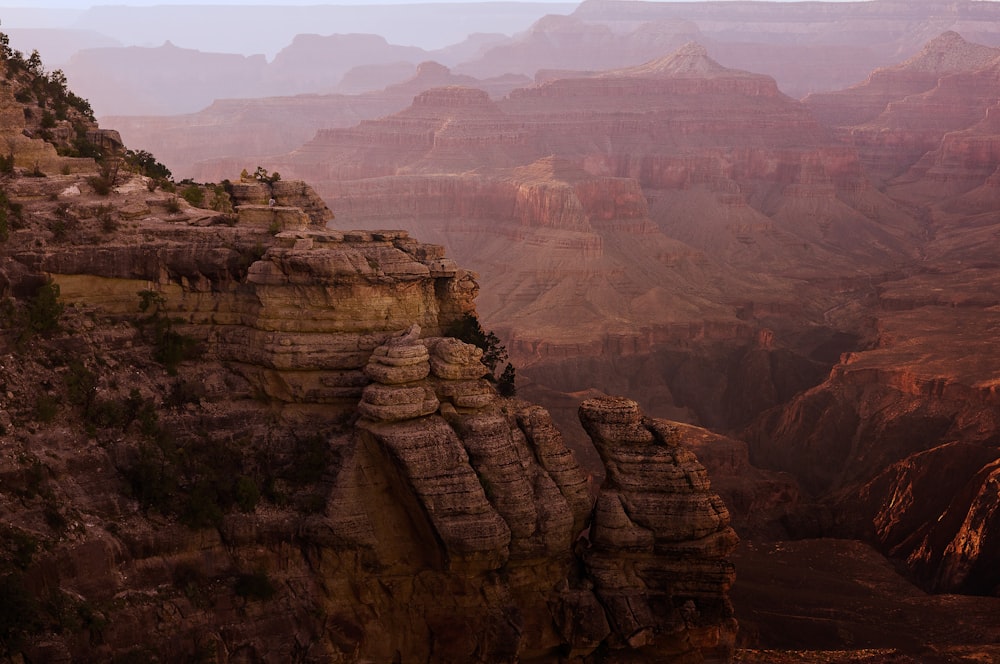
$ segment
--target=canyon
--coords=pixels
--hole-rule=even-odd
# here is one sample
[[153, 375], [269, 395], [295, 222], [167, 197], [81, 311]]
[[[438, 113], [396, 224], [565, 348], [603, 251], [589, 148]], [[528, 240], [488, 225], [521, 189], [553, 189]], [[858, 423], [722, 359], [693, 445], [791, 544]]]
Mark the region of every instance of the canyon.
[[[422, 63], [411, 80], [376, 93], [222, 101], [181, 119], [136, 118], [123, 135], [87, 124], [86, 135], [113, 146], [149, 122], [178, 161], [195, 156], [198, 179], [222, 185], [181, 184], [184, 196], [141, 174], [123, 175], [107, 200], [91, 184], [102, 173], [92, 160], [65, 156], [70, 128], [39, 141], [40, 120], [14, 97], [1, 100], [13, 164], [4, 184], [12, 226], [0, 275], [6, 305], [4, 439], [11, 451], [5, 477], [5, 581], [14, 595], [50, 598], [32, 607], [35, 659], [142, 649], [125, 636], [136, 625], [173, 659], [211, 651], [220, 659], [515, 661], [985, 661], [998, 657], [997, 384], [997, 129], [995, 48], [985, 3], [877, 3], [807, 14], [836, 24], [849, 9], [861, 35], [896, 34], [851, 87], [806, 93], [764, 68], [730, 65], [705, 21], [726, 25], [710, 4], [585, 3], [570, 17], [547, 17], [509, 46], [484, 51], [480, 69]], [[476, 349], [452, 336], [468, 313], [501, 338], [517, 371], [518, 399], [499, 397]], [[18, 347], [46, 291], [46, 274], [66, 304], [59, 329], [33, 335], [41, 355]], [[569, 72], [557, 47], [550, 62], [531, 49], [545, 36], [550, 45], [603, 44], [608, 56]], [[773, 4], [735, 3], [725, 18], [764, 32]], [[542, 65], [531, 83], [486, 67], [516, 54]], [[638, 62], [615, 55], [620, 35], [658, 54]], [[895, 27], [928, 11], [938, 18], [899, 37]], [[259, 163], [278, 176], [230, 177]], [[782, 8], [793, 27], [808, 8]], [[191, 186], [212, 204], [188, 205]], [[794, 53], [813, 49], [801, 34]]]
[[[91, 159], [61, 155], [62, 143], [27, 137], [21, 103], [6, 89], [7, 136], [16, 147], [4, 181], [0, 292], [4, 294], [0, 493], [2, 527], [0, 646], [5, 661], [108, 661], [144, 657], [173, 662], [209, 657], [223, 661], [583, 661], [684, 660], [729, 656], [735, 645], [730, 556], [737, 542], [726, 506], [711, 489], [704, 469], [669, 422], [647, 418], [633, 400], [599, 396], [581, 405], [580, 414], [608, 465], [607, 480], [598, 489], [581, 469], [545, 410], [527, 401], [498, 396], [479, 348], [447, 334], [457, 321], [475, 313], [476, 280], [437, 246], [418, 242], [402, 231], [327, 230], [332, 213], [304, 181], [253, 177], [206, 191], [202, 208], [126, 160], [112, 176]], [[36, 75], [9, 64], [6, 79], [16, 85]], [[86, 115], [63, 122], [87, 128]]]
[[[107, 7], [91, 10], [77, 27], [99, 32], [103, 25], [123, 46], [81, 48], [61, 64], [76, 92], [90, 100], [103, 125], [119, 129], [127, 143], [152, 151], [180, 178], [208, 179], [196, 164], [203, 159], [226, 156], [245, 161], [293, 150], [320, 128], [345, 127], [404, 109], [416, 93], [442, 83], [430, 83], [389, 107], [362, 102], [352, 97], [410, 81], [419, 65], [432, 62], [451, 69], [454, 74], [483, 81], [513, 77], [517, 84], [490, 92], [501, 97], [512, 89], [566, 75], [642, 65], [693, 41], [704, 44], [712, 58], [727, 67], [771, 75], [782, 91], [794, 97], [839, 90], [864, 79], [873, 69], [893, 65], [917, 53], [928, 40], [951, 29], [973, 42], [994, 46], [1000, 44], [997, 10], [989, 3], [970, 1], [909, 3], [887, 0], [859, 3], [823, 3], [791, 9], [778, 3], [736, 2], [721, 10], [710, 3], [636, 3], [595, 0], [578, 5], [479, 3], [463, 5], [465, 34], [430, 45], [424, 37], [454, 25], [436, 4], [410, 5], [389, 17], [378, 13], [378, 8], [334, 6], [314, 10], [312, 22], [303, 22], [304, 11], [275, 12], [267, 7], [246, 6], [222, 19], [214, 9], [173, 7]], [[222, 123], [227, 129], [207, 139], [220, 149], [213, 154], [185, 136]], [[264, 134], [281, 145], [261, 152], [259, 115], [275, 117]], [[314, 125], [316, 114], [328, 114], [325, 126]], [[125, 22], [133, 34], [112, 28]], [[209, 27], [216, 24], [230, 26], [224, 32]], [[302, 122], [302, 131], [290, 132]]]
[[[782, 94], [771, 78], [724, 67], [695, 43], [641, 66], [551, 79], [496, 100], [480, 90], [451, 86], [420, 93], [407, 110], [350, 128], [325, 130], [293, 152], [267, 160], [270, 166], [313, 182], [343, 222], [376, 230], [394, 221], [448, 247], [460, 261], [477, 260], [483, 292], [479, 312], [508, 342], [525, 393], [548, 407], [587, 469], [599, 476], [603, 469], [575, 423], [574, 403], [592, 393], [628, 394], [656, 415], [700, 424], [748, 441], [747, 465], [786, 474], [794, 483], [764, 483], [785, 505], [743, 531], [795, 538], [833, 537], [867, 541], [895, 560], [926, 591], [995, 595], [995, 496], [997, 359], [990, 342], [996, 322], [996, 265], [989, 248], [995, 235], [992, 89], [997, 51], [949, 32], [932, 39], [909, 61], [877, 71], [855, 88], [796, 101]], [[757, 489], [735, 488], [721, 482], [733, 504], [747, 504]], [[954, 468], [952, 483], [941, 486], [931, 469]]]

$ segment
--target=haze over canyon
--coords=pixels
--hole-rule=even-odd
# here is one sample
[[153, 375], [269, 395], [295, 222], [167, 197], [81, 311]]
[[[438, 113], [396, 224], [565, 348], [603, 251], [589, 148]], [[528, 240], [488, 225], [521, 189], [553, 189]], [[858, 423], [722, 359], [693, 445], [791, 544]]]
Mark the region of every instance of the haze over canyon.
[[586, 1], [580, 4], [495, 3], [293, 7], [99, 7], [74, 13], [68, 26], [43, 10], [16, 10], [4, 64], [0, 218], [0, 361], [0, 498], [3, 590], [18, 610], [0, 618], [2, 661], [125, 660], [489, 662], [1000, 662], [1000, 349], [1000, 3], [967, 0], [778, 3]]

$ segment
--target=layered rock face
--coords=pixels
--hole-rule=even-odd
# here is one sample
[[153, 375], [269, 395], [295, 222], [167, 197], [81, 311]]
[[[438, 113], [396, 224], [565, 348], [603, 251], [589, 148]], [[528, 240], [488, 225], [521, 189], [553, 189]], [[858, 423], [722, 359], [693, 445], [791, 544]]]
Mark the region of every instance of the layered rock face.
[[573, 69], [601, 69], [639, 63], [655, 57], [692, 38], [707, 44], [714, 58], [727, 65], [774, 76], [783, 91], [798, 98], [812, 92], [840, 89], [864, 78], [873, 69], [890, 64], [919, 50], [928, 36], [952, 29], [985, 44], [998, 44], [996, 8], [969, 1], [954, 3], [905, 3], [888, 1], [851, 5], [820, 3], [793, 7], [740, 1], [722, 8], [710, 2], [695, 2], [682, 5], [594, 0], [582, 3], [569, 17], [547, 17], [513, 39], [513, 44], [499, 44], [475, 60], [461, 65], [464, 72], [514, 71], [518, 65], [544, 69], [567, 69], [567, 50], [581, 53]]
[[900, 64], [874, 70], [864, 82], [843, 90], [809, 95], [803, 101], [823, 123], [834, 126], [849, 126], [865, 124], [876, 119], [890, 103], [931, 90], [943, 76], [988, 65], [1000, 55], [1000, 50], [967, 41], [958, 32], [948, 31], [928, 42], [918, 54]]
[[[92, 100], [106, 125], [118, 127], [129, 144], [154, 152], [180, 179], [221, 180], [218, 170], [195, 163], [228, 155], [226, 173], [300, 145], [321, 128], [345, 127], [403, 109], [417, 91], [395, 101], [363, 93], [406, 80], [420, 63], [432, 59], [456, 70], [450, 82], [484, 88], [497, 98], [518, 87], [578, 72], [634, 66], [660, 57], [693, 40], [704, 44], [719, 63], [769, 75], [791, 97], [843, 88], [918, 51], [928, 37], [950, 29], [988, 45], [999, 43], [994, 7], [966, 1], [957, 4], [880, 2], [850, 9], [837, 2], [790, 8], [748, 3], [731, 6], [732, 14], [722, 13], [710, 3], [688, 3], [681, 7], [598, 2], [586, 3], [567, 17], [568, 8], [526, 4], [516, 12], [508, 7], [488, 20], [497, 25], [523, 20], [515, 36], [475, 34], [447, 48], [429, 51], [399, 44], [414, 44], [414, 36], [394, 41], [388, 34], [387, 17], [371, 17], [364, 29], [341, 35], [347, 18], [331, 18], [330, 13], [366, 11], [362, 8], [314, 7], [306, 34], [289, 33], [272, 62], [234, 53], [260, 53], [262, 43], [274, 44], [278, 24], [308, 22], [306, 7], [271, 17], [267, 7], [244, 11], [240, 29], [229, 30], [224, 41], [217, 33], [201, 51], [173, 47], [84, 50], [66, 68], [79, 93]], [[161, 32], [180, 22], [185, 9], [149, 20], [138, 16], [160, 13], [156, 8], [129, 8], [131, 25], [148, 25], [158, 35], [140, 42], [161, 44], [174, 36]], [[214, 53], [228, 40], [240, 41], [266, 26], [251, 50]], [[462, 11], [467, 20], [491, 10], [470, 6]], [[325, 16], [330, 29], [315, 35], [318, 16]], [[422, 6], [411, 11], [421, 15], [448, 10]], [[422, 18], [425, 25], [451, 25], [451, 21]], [[550, 13], [525, 31], [528, 19]], [[193, 113], [183, 117], [163, 117], [167, 114]], [[301, 95], [276, 99], [278, 94]], [[112, 15], [124, 9], [105, 10]]]
[[616, 646], [638, 649], [644, 656], [662, 661], [705, 648], [718, 648], [723, 653], [733, 648], [736, 628], [733, 611], [724, 594], [734, 581], [734, 570], [728, 559], [737, 544], [737, 536], [729, 526], [729, 513], [719, 497], [710, 491], [707, 475], [692, 453], [680, 447], [679, 431], [663, 421], [644, 419], [636, 402], [620, 398], [587, 399], [580, 406], [580, 420], [597, 447], [608, 473], [597, 499], [585, 563], [602, 604], [607, 606]]
[[966, 272], [955, 275], [955, 287], [939, 276], [922, 275], [886, 287], [878, 320], [878, 342], [869, 350], [846, 354], [825, 382], [764, 415], [746, 432], [754, 464], [793, 473], [808, 491], [831, 505], [838, 518], [806, 527], [808, 534], [840, 534], [871, 539], [891, 556], [902, 560], [919, 583], [934, 591], [996, 594], [996, 579], [990, 564], [997, 526], [992, 515], [991, 480], [997, 455], [997, 360], [989, 332], [996, 324], [995, 298], [983, 296], [997, 279], [995, 268], [971, 283]]
[[[657, 384], [656, 397], [644, 398], [644, 407], [661, 401], [657, 415], [676, 416], [698, 400], [702, 424], [734, 427], [759, 411], [731, 418], [699, 399], [681, 398], [673, 389], [705, 393], [697, 381], [668, 379], [678, 360], [654, 356], [655, 350], [672, 347], [685, 354], [721, 341], [751, 348], [761, 325], [777, 331], [781, 347], [790, 318], [801, 314], [827, 329], [848, 293], [866, 292], [869, 283], [844, 275], [881, 274], [909, 258], [919, 223], [867, 183], [854, 149], [835, 144], [803, 105], [780, 94], [772, 78], [721, 67], [698, 44], [689, 44], [668, 56], [638, 66], [586, 75], [563, 75], [495, 101], [481, 91], [453, 86], [424, 92], [403, 112], [348, 129], [324, 130], [305, 146], [273, 163], [281, 172], [311, 178], [343, 223], [370, 228], [404, 224], [463, 260], [475, 260], [485, 287], [479, 307], [485, 321], [503, 335], [518, 364], [545, 388], [576, 391], [569, 377], [586, 375], [587, 385], [615, 394], [634, 381], [624, 369], [622, 357], [649, 357], [643, 380]], [[717, 403], [722, 402], [728, 366], [713, 374], [692, 372], [720, 386]], [[808, 362], [809, 348], [789, 351], [803, 360], [775, 366], [777, 374]], [[774, 380], [803, 387], [808, 382], [792, 369]]]
[[[675, 446], [656, 465], [685, 479], [666, 492], [643, 474], [614, 489], [622, 504], [685, 507], [673, 519], [649, 524], [655, 540], [633, 564], [631, 550], [607, 536], [581, 555], [579, 538], [594, 518], [591, 485], [544, 408], [496, 395], [478, 349], [442, 333], [474, 309], [479, 284], [436, 246], [417, 242], [402, 231], [337, 231], [323, 228], [330, 215], [307, 185], [291, 180], [234, 184], [232, 216], [187, 206], [169, 212], [170, 195], [133, 176], [100, 201], [131, 223], [102, 231], [97, 218], [82, 216], [94, 197], [79, 176], [53, 176], [42, 183], [19, 178], [5, 184], [7, 199], [22, 203], [25, 223], [4, 242], [0, 269], [6, 294], [33, 293], [49, 278], [67, 307], [57, 328], [30, 332], [34, 351], [18, 346], [39, 299], [7, 302], [0, 333], [4, 362], [0, 441], [13, 452], [0, 466], [0, 584], [23, 611], [3, 624], [5, 653], [35, 660], [107, 659], [153, 654], [165, 661], [186, 661], [207, 652], [220, 661], [325, 661], [538, 662], [629, 659], [650, 652], [680, 662], [729, 650], [732, 642], [726, 515], [691, 454]], [[585, 416], [606, 447], [631, 446], [630, 432], [598, 407]], [[62, 198], [61, 216], [77, 220], [62, 236], [46, 229]], [[655, 602], [632, 610], [621, 602], [655, 588]], [[714, 518], [717, 547], [705, 546], [704, 522]], [[664, 623], [650, 616], [670, 601], [679, 604]], [[672, 637], [662, 642], [652, 634], [666, 625]], [[598, 208], [582, 187], [580, 198]]]
[[245, 168], [251, 169], [263, 163], [271, 169], [270, 156], [295, 149], [312, 138], [321, 129], [352, 126], [362, 120], [380, 117], [400, 111], [411, 103], [414, 96], [430, 88], [451, 85], [464, 85], [482, 88], [494, 96], [503, 96], [516, 87], [531, 83], [525, 76], [508, 76], [490, 80], [482, 80], [453, 73], [445, 66], [421, 59], [412, 65], [412, 69], [391, 85], [363, 90], [360, 94], [335, 94], [331, 92], [283, 97], [276, 96], [233, 99], [216, 99], [202, 109], [188, 114], [164, 116], [109, 114], [101, 118], [103, 123], [117, 128], [129, 145], [140, 145], [152, 152], [179, 178], [190, 177], [200, 181], [219, 181]]
[[[942, 140], [953, 132], [966, 130], [983, 121], [994, 100], [984, 91], [994, 84], [998, 49], [970, 42], [955, 32], [947, 32], [927, 43], [921, 52], [901, 64], [875, 71], [864, 83], [838, 92], [811, 96], [804, 101], [826, 123], [839, 127], [838, 133], [844, 141], [857, 147], [868, 172], [879, 182], [890, 182], [900, 176], [906, 176], [892, 191], [894, 196], [906, 199], [910, 190], [939, 197], [960, 190], [970, 175], [959, 174], [963, 167], [952, 160], [952, 168], [942, 168], [937, 177], [928, 177], [918, 186], [911, 186], [913, 180], [923, 177], [936, 159], [923, 158], [926, 153], [940, 150]], [[979, 185], [991, 172], [984, 175], [977, 173]], [[977, 148], [971, 148], [965, 154], [976, 154]]]
[[860, 98], [866, 114], [876, 107], [862, 101], [875, 98], [885, 107], [878, 116], [843, 130], [843, 136], [859, 147], [863, 162], [876, 177], [884, 179], [887, 194], [920, 210], [928, 229], [920, 267], [877, 287], [873, 341], [868, 350], [845, 355], [825, 383], [793, 400], [787, 408], [769, 414], [753, 429], [752, 458], [758, 463], [795, 472], [806, 487], [832, 504], [845, 523], [820, 526], [820, 532], [841, 532], [868, 538], [903, 564], [924, 587], [934, 591], [996, 594], [997, 579], [988, 566], [996, 537], [989, 488], [997, 454], [995, 386], [999, 361], [989, 340], [996, 322], [996, 262], [983, 245], [997, 232], [988, 211], [995, 209], [996, 115], [988, 90], [995, 88], [997, 51], [949, 32], [931, 41], [918, 56], [901, 65], [873, 73], [865, 85], [807, 102], [836, 122], [837, 104]]

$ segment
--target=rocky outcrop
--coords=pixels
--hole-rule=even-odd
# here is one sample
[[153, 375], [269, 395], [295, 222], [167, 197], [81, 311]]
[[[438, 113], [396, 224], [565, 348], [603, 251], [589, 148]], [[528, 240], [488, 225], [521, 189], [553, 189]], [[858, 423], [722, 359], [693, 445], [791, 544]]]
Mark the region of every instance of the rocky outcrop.
[[[89, 629], [100, 630], [100, 658], [146, 649], [166, 661], [183, 661], [210, 650], [223, 660], [301, 658], [329, 661], [541, 662], [567, 656], [578, 662], [610, 647], [622, 656], [649, 650], [652, 622], [633, 636], [621, 601], [610, 610], [602, 592], [634, 594], [614, 560], [631, 553], [595, 543], [591, 573], [578, 552], [594, 513], [591, 485], [544, 408], [497, 395], [479, 349], [442, 333], [454, 322], [475, 311], [476, 279], [435, 246], [416, 242], [405, 231], [338, 231], [319, 227], [325, 210], [302, 182], [232, 184], [236, 214], [166, 204], [172, 196], [135, 175], [106, 197], [113, 210], [146, 206], [128, 225], [109, 229], [94, 243], [98, 219], [77, 219], [89, 203], [67, 186], [77, 175], [39, 185], [9, 186], [7, 198], [23, 204], [26, 224], [4, 242], [1, 268], [7, 292], [35, 297], [49, 278], [67, 307], [59, 326], [18, 331], [40, 301], [9, 302], [0, 329], [4, 363], [0, 440], [17, 453], [0, 463], [0, 578], [5, 594], [25, 603], [24, 618], [6, 622], [3, 648], [32, 659], [95, 657]], [[731, 615], [721, 610], [727, 585], [719, 580], [685, 581], [719, 564], [678, 515], [654, 526], [656, 540], [634, 570], [676, 580], [684, 602], [667, 623], [690, 633], [691, 648], [654, 646], [675, 659], [726, 648]], [[696, 485], [688, 496], [671, 484], [668, 503], [705, 512], [703, 472], [690, 455], [673, 448], [669, 457]], [[58, 213], [76, 220], [70, 241], [45, 229], [52, 202], [46, 188], [74, 201]], [[621, 487], [622, 500], [644, 505], [661, 492], [655, 472]], [[601, 209], [592, 190], [584, 186], [575, 204]], [[29, 333], [39, 353], [9, 352]], [[69, 607], [62, 613], [35, 600], [44, 595]], [[644, 620], [661, 598], [636, 612]]]
[[84, 135], [95, 144], [114, 148], [121, 147], [121, 141], [116, 132], [99, 130], [91, 118], [83, 118], [77, 109], [63, 110], [63, 118], [58, 120], [49, 114], [48, 122], [43, 123], [43, 114], [35, 104], [30, 92], [26, 101], [22, 89], [31, 85], [34, 74], [7, 62], [0, 62], [0, 71], [7, 83], [0, 91], [0, 148], [5, 156], [13, 159], [13, 166], [41, 175], [64, 172], [96, 172], [96, 167], [92, 159], [83, 159], [64, 156], [57, 151], [56, 146], [64, 147], [77, 137], [76, 127], [71, 120], [75, 121]]
[[[997, 454], [996, 356], [983, 334], [996, 325], [996, 308], [990, 301], [941, 304], [902, 299], [905, 281], [887, 290], [887, 300], [905, 309], [879, 314], [879, 342], [873, 349], [845, 354], [824, 383], [795, 397], [788, 405], [768, 412], [747, 430], [753, 464], [793, 473], [807, 490], [831, 507], [838, 519], [821, 518], [813, 524], [812, 534], [862, 536], [904, 564], [916, 580], [928, 589], [994, 594], [996, 578], [984, 565], [996, 537], [994, 520], [989, 517], [989, 484]], [[940, 280], [940, 296], [947, 295], [947, 280]]]
[[734, 646], [735, 620], [726, 594], [734, 579], [734, 569], [728, 559], [738, 540], [729, 523], [729, 513], [719, 497], [711, 492], [704, 469], [690, 452], [681, 447], [679, 433], [666, 422], [644, 419], [635, 402], [620, 398], [587, 399], [580, 407], [580, 419], [599, 451], [608, 473], [597, 499], [585, 564], [595, 583], [595, 592], [608, 610], [613, 637], [610, 659], [617, 662], [615, 649], [631, 649], [663, 661], [701, 651], [730, 652]]
[[992, 447], [955, 442], [943, 445], [911, 456], [890, 466], [862, 488], [854, 499], [845, 503], [842, 508], [863, 520], [863, 525], [874, 529], [875, 539], [890, 556], [901, 560], [930, 591], [987, 595], [997, 595], [999, 581], [991, 563], [997, 554], [996, 492], [991, 489], [1000, 471], [1000, 450]]

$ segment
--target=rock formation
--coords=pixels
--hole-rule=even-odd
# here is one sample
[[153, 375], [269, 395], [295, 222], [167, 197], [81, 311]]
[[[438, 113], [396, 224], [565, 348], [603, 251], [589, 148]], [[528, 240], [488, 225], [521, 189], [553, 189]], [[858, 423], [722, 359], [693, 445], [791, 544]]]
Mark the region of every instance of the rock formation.
[[[663, 385], [679, 363], [676, 357], [656, 357], [654, 349], [672, 346], [688, 357], [693, 339], [708, 345], [724, 339], [748, 347], [756, 337], [758, 317], [782, 335], [785, 314], [796, 310], [825, 327], [824, 312], [840, 307], [839, 293], [865, 291], [868, 282], [828, 282], [832, 274], [880, 273], [909, 259], [919, 223], [868, 184], [854, 150], [837, 145], [803, 105], [781, 94], [772, 78], [722, 67], [698, 44], [689, 44], [666, 57], [618, 70], [556, 78], [496, 100], [478, 90], [452, 86], [425, 91], [403, 112], [348, 129], [326, 129], [300, 149], [272, 162], [283, 173], [312, 180], [343, 223], [370, 228], [399, 223], [444, 246], [459, 259], [475, 260], [485, 288], [478, 311], [502, 335], [524, 373], [548, 388], [575, 392], [570, 375], [587, 375], [588, 386], [613, 394], [633, 380], [621, 357], [646, 357], [643, 382]], [[702, 424], [740, 426], [762, 409], [821, 379], [825, 369], [810, 367], [809, 350], [775, 349], [799, 359], [774, 364], [781, 387], [759, 409], [723, 407], [726, 391], [737, 394], [738, 372], [718, 367], [640, 397], [656, 416], [676, 416], [696, 402]], [[701, 393], [682, 398], [675, 390]]]
[[[144, 654], [132, 634], [147, 634], [168, 660], [210, 651], [219, 659], [516, 661], [726, 658], [734, 643], [731, 558], [750, 560], [744, 642], [842, 650], [879, 649], [873, 657], [919, 658], [928, 651], [986, 661], [996, 653], [995, 598], [930, 598], [903, 582], [863, 539], [926, 590], [996, 595], [997, 366], [996, 135], [990, 50], [946, 33], [901, 67], [883, 69], [856, 90], [803, 104], [781, 94], [772, 78], [726, 68], [694, 43], [645, 64], [585, 73], [544, 72], [536, 86], [499, 99], [482, 90], [452, 85], [419, 91], [409, 109], [381, 119], [329, 131], [271, 164], [283, 178], [165, 193], [161, 183], [122, 170], [102, 195], [96, 163], [57, 156], [44, 179], [19, 154], [2, 184], [0, 363], [0, 438], [9, 453], [0, 465], [0, 581], [24, 620], [0, 624], [0, 643], [21, 643], [34, 660]], [[519, 394], [553, 408], [498, 397], [476, 348], [446, 335], [450, 324], [474, 312], [481, 281], [483, 321], [500, 333], [518, 366]], [[52, 154], [38, 123], [13, 96], [27, 122], [11, 131], [15, 147]], [[904, 92], [864, 125], [825, 127], [810, 110], [829, 102], [826, 122], [866, 117], [891, 94], [896, 80]], [[866, 616], [882, 614], [909, 630], [899, 638]], [[950, 621], [946, 630], [910, 631], [929, 616]], [[331, 211], [297, 175], [317, 176]], [[767, 567], [792, 551], [795, 574]], [[603, 482], [596, 500], [589, 491], [588, 472]], [[857, 116], [837, 105], [863, 97]], [[187, 203], [198, 192], [218, 210]], [[710, 425], [725, 436], [662, 417]], [[481, 280], [446, 255], [483, 270]], [[875, 598], [888, 587], [899, 601]]]
[[[18, 203], [22, 222], [0, 245], [0, 282], [7, 299], [0, 334], [3, 355], [0, 442], [13, 453], [0, 464], [0, 580], [6, 600], [19, 611], [0, 620], [2, 656], [35, 660], [108, 659], [154, 654], [163, 661], [184, 661], [208, 652], [223, 662], [241, 659], [327, 661], [544, 662], [560, 656], [578, 662], [608, 647], [623, 657], [648, 647], [649, 623], [640, 639], [628, 633], [621, 606], [607, 611], [596, 587], [634, 594], [642, 589], [612, 569], [621, 550], [595, 546], [591, 565], [605, 579], [596, 585], [578, 552], [578, 538], [594, 518], [590, 483], [544, 408], [498, 396], [481, 361], [483, 350], [442, 334], [454, 322], [473, 312], [478, 284], [437, 246], [419, 243], [403, 231], [337, 231], [323, 227], [332, 215], [307, 184], [291, 179], [230, 184], [231, 215], [183, 204], [139, 175], [122, 175], [107, 196], [90, 192], [85, 174], [28, 179], [16, 174], [4, 183], [5, 204]], [[677, 641], [659, 649], [673, 657], [695, 657], [731, 647], [731, 613], [726, 613], [725, 549], [692, 554], [702, 535], [661, 523], [655, 537], [674, 544], [649, 548], [637, 568], [686, 580], [681, 611], [668, 620]], [[673, 486], [674, 500], [716, 506], [693, 456], [673, 448], [670, 456], [698, 483], [687, 498]], [[91, 213], [96, 198], [107, 211]]]
[[[726, 592], [734, 580], [734, 570], [728, 559], [737, 542], [725, 505], [709, 488], [707, 476], [690, 451], [681, 448], [677, 430], [664, 421], [644, 420], [635, 401], [619, 398], [589, 399], [580, 406], [580, 419], [602, 457], [608, 473], [597, 499], [585, 565], [594, 580], [596, 594], [608, 611], [613, 635], [612, 648], [632, 648], [647, 657], [663, 661], [708, 648], [725, 652], [733, 648], [736, 626]], [[611, 661], [618, 661], [612, 649]]]
[[423, 61], [414, 65], [414, 73], [381, 90], [352, 94], [322, 94], [240, 99], [218, 99], [197, 112], [168, 116], [132, 116], [108, 115], [102, 118], [102, 123], [116, 127], [128, 144], [140, 145], [152, 152], [179, 178], [191, 177], [197, 180], [219, 181], [242, 169], [264, 164], [271, 168], [268, 157], [294, 149], [310, 139], [321, 129], [352, 126], [361, 120], [380, 117], [403, 110], [416, 95], [430, 88], [454, 84], [479, 87], [498, 97], [531, 81], [526, 77], [507, 76], [492, 80], [480, 80], [452, 73], [449, 69], [433, 61]]
[[1000, 50], [967, 41], [958, 32], [948, 31], [928, 42], [919, 53], [899, 64], [874, 70], [864, 82], [843, 90], [809, 95], [803, 101], [816, 115], [821, 122], [833, 126], [847, 126], [860, 125], [875, 120], [889, 104], [933, 89], [943, 76], [986, 66], [1000, 55]]

